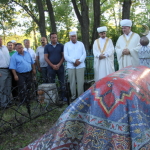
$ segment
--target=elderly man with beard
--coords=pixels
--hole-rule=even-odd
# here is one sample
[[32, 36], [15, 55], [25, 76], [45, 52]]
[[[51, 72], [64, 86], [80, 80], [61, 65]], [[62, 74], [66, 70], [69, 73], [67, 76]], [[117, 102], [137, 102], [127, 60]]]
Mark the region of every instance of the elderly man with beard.
[[11, 93], [11, 76], [9, 68], [10, 58], [9, 52], [6, 46], [2, 45], [2, 39], [0, 36], [0, 106], [2, 107], [6, 107], [8, 102], [11, 100], [9, 100]]
[[122, 30], [124, 34], [119, 37], [116, 44], [116, 48], [114, 49], [116, 49], [117, 57], [119, 65], [119, 70], [125, 67], [130, 66], [130, 65], [135, 66], [139, 65], [139, 59], [138, 52], [141, 46], [140, 43], [140, 36], [138, 34], [131, 31], [132, 21], [127, 19], [125, 19], [121, 21], [120, 24], [122, 26]]
[[41, 72], [44, 84], [45, 82], [46, 84], [48, 80], [47, 79], [47, 67], [48, 65], [44, 58], [44, 50], [45, 46], [47, 43], [47, 39], [44, 37], [42, 37], [41, 40], [41, 46], [38, 47], [36, 51], [36, 64], [37, 62], [38, 71]]

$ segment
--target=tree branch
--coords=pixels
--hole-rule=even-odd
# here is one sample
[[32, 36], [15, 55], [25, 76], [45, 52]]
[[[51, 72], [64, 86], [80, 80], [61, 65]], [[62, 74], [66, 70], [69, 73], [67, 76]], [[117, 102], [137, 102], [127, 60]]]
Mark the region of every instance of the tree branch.
[[100, 5], [102, 6], [107, 0], [104, 0]]
[[20, 6], [27, 12], [29, 16], [31, 16], [32, 19], [38, 24], [39, 24], [39, 21], [38, 20], [34, 15], [29, 9], [28, 6], [24, 5], [22, 5], [16, 1], [12, 0], [11, 0], [11, 4], [13, 2]]
[[74, 8], [75, 12], [80, 23], [80, 24], [84, 24], [82, 22], [82, 17], [76, 4], [76, 0], [72, 0], [72, 1]]

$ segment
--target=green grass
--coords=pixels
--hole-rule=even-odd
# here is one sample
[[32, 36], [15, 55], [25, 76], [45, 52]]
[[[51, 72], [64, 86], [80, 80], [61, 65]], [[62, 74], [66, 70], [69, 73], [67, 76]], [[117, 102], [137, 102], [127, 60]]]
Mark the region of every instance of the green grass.
[[30, 122], [26, 123], [21, 126], [11, 130], [11, 131], [8, 132], [1, 135], [0, 136], [0, 150], [18, 150], [25, 147], [26, 146], [39, 138], [49, 130], [57, 120], [63, 111], [66, 109], [67, 105], [64, 105], [62, 108], [56, 109], [50, 112], [35, 119]]

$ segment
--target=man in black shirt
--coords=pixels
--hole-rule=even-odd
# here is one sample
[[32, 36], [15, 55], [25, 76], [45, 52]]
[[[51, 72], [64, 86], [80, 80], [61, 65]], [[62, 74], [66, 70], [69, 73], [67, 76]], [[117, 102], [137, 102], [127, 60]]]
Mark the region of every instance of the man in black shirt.
[[[63, 48], [64, 46], [62, 44], [58, 43], [57, 38], [57, 34], [53, 32], [50, 34], [50, 38], [51, 42], [45, 46], [44, 51], [44, 56], [45, 60], [48, 64], [48, 77], [50, 77], [50, 81], [51, 83], [55, 83], [55, 81], [56, 75], [57, 75], [60, 82], [60, 86], [61, 86], [63, 90], [64, 88], [64, 68], [63, 63], [64, 59]], [[62, 92], [62, 98], [64, 101], [68, 101], [67, 100], [65, 96], [65, 94], [66, 93]]]

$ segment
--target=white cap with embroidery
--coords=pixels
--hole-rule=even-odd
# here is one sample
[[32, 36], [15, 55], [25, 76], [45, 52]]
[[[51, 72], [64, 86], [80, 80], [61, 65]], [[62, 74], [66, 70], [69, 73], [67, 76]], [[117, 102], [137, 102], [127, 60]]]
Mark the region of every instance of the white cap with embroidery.
[[75, 35], [77, 35], [77, 32], [76, 31], [73, 31], [69, 32], [69, 34], [70, 36]]
[[107, 27], [105, 26], [101, 26], [103, 27], [98, 27], [97, 30], [98, 33], [105, 32], [107, 32]]
[[120, 21], [120, 25], [123, 27], [124, 26], [131, 27], [132, 25], [132, 21], [128, 19], [124, 19]]

